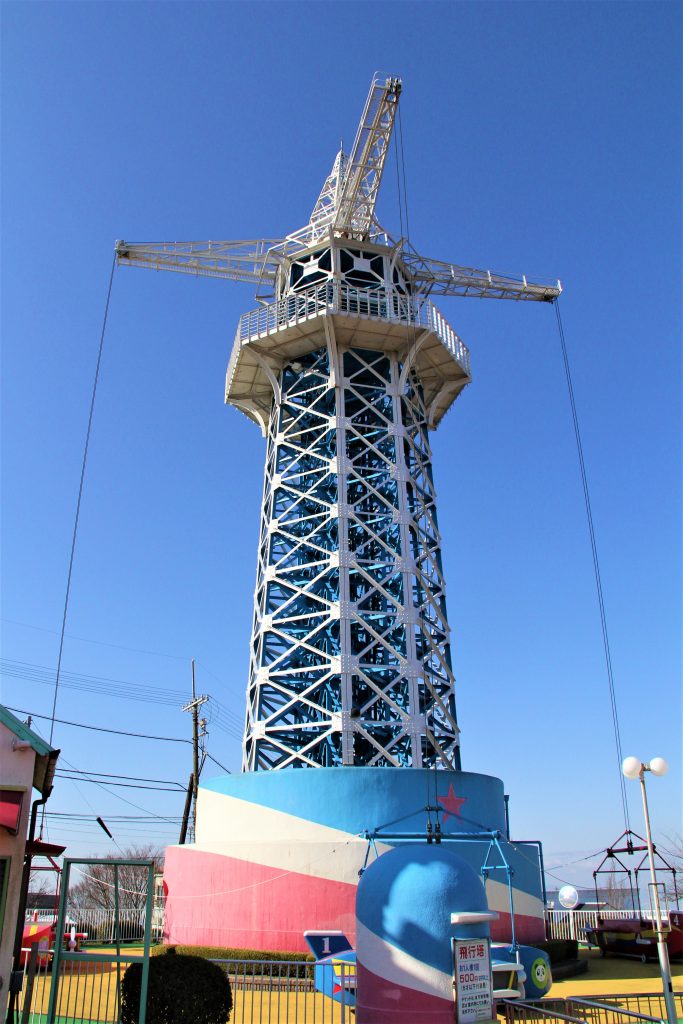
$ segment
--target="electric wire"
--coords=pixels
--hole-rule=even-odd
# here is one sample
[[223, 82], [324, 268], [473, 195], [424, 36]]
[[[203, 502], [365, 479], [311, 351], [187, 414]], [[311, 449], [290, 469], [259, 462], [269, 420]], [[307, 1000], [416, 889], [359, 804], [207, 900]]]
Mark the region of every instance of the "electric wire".
[[[170, 690], [165, 688], [163, 695], [155, 686], [134, 683], [124, 680], [62, 670], [59, 684], [64, 688], [146, 702], [167, 705], [178, 705], [186, 699], [186, 692], [182, 690]], [[53, 671], [47, 667], [10, 659], [0, 659], [0, 673], [5, 676], [46, 685], [53, 685]]]
[[[192, 739], [167, 737], [114, 729], [69, 721], [70, 720], [54, 719], [59, 723], [69, 726], [94, 731], [136, 738], [167, 742], [192, 744]], [[15, 713], [41, 719], [50, 720], [50, 716], [43, 715], [22, 709], [7, 706], [9, 710]], [[207, 751], [205, 756], [228, 774], [233, 773], [215, 757]]]
[[52, 747], [61, 668], [74, 560], [84, 483], [94, 410], [109, 308], [116, 262], [116, 257], [114, 256], [110, 273], [104, 314], [92, 391], [83, 455], [69, 561], [58, 654], [49, 742]]
[[[144, 821], [154, 822], [156, 816], [151, 814], [135, 815], [115, 815], [107, 814], [107, 821], [130, 823]], [[95, 823], [89, 814], [87, 815], [82, 812], [62, 812], [46, 811], [46, 817], [52, 817], [62, 819], [68, 819]], [[178, 815], [175, 819], [169, 818], [168, 820], [175, 820], [179, 823], [182, 819], [182, 815]]]
[[96, 779], [84, 777], [76, 779], [71, 775], [58, 770], [54, 773], [56, 777], [71, 781], [77, 781], [80, 783], [91, 783], [99, 785], [113, 786], [123, 788], [129, 788], [139, 790], [150, 790], [160, 792], [176, 793], [185, 791], [185, 787], [179, 785], [175, 788], [164, 787], [145, 785], [136, 785], [129, 783], [124, 783], [109, 781], [104, 783]]
[[[100, 646], [103, 646], [135, 653], [187, 662], [191, 660], [189, 657], [169, 653], [137, 648], [111, 642], [97, 640], [76, 635], [67, 632], [64, 637], [77, 641]], [[0, 616], [0, 621], [23, 628], [48, 633], [55, 635], [60, 635], [59, 631], [23, 622], [9, 618]]]
[[[168, 742], [191, 744], [191, 740], [187, 738], [181, 738], [167, 737], [114, 729], [59, 719], [53, 719], [58, 723], [73, 727], [94, 731], [137, 738]], [[9, 707], [8, 709], [18, 714], [26, 715], [35, 718], [50, 720], [50, 716], [44, 715], [18, 708]]]
[[[158, 686], [62, 670], [61, 675], [61, 688], [104, 695], [111, 697], [168, 706], [176, 706], [185, 702], [187, 695], [184, 689], [171, 690], [167, 688], [160, 694]], [[15, 678], [44, 685], [52, 686], [54, 682], [53, 671], [48, 667], [11, 659], [0, 659], [0, 674], [5, 677]], [[241, 740], [243, 731], [236, 715], [212, 695], [208, 694], [212, 705], [209, 715], [209, 721], [215, 722], [217, 728], [229, 736]]]
[[105, 778], [124, 779], [130, 781], [136, 781], [169, 785], [180, 786], [184, 790], [186, 787], [174, 780], [164, 780], [142, 777], [133, 777], [125, 775], [108, 773], [86, 770], [81, 770], [72, 768], [68, 771], [81, 775], [98, 776]]
[[579, 461], [584, 500], [589, 532], [603, 643], [607, 672], [617, 760], [617, 768], [619, 779], [622, 804], [626, 829], [630, 829], [627, 793], [622, 768], [623, 757], [614, 680], [604, 600], [596, 539], [585, 463], [564, 330], [558, 301], [554, 302], [572, 418]]

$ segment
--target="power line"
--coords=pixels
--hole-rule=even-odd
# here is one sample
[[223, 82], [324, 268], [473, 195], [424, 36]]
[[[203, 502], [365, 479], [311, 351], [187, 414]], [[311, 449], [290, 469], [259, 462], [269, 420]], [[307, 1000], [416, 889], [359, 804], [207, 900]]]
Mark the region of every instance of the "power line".
[[[169, 690], [165, 688], [161, 694], [156, 686], [89, 674], [61, 671], [61, 687], [78, 691], [101, 694], [111, 697], [176, 707], [184, 702], [186, 695], [184, 690]], [[53, 673], [49, 667], [12, 659], [0, 659], [0, 671], [3, 675], [51, 686], [53, 685]], [[234, 713], [209, 693], [211, 704], [209, 720], [217, 729], [234, 738], [242, 740], [241, 722]]]
[[[61, 687], [66, 688], [121, 697], [155, 703], [175, 705], [181, 702], [185, 695], [184, 691], [164, 689], [164, 694], [160, 693], [157, 687], [114, 678], [104, 677], [81, 673], [61, 671]], [[0, 670], [3, 675], [47, 685], [53, 685], [52, 670], [48, 667], [18, 660], [0, 659]]]
[[[119, 774], [106, 773], [88, 770], [81, 770], [73, 768], [68, 770], [80, 775], [98, 776], [104, 778], [124, 779], [130, 781], [135, 781], [177, 786], [183, 785], [175, 780], [161, 780], [152, 778], [140, 777], [135, 777]], [[182, 786], [183, 790], [186, 787]]]
[[72, 781], [77, 781], [80, 783], [92, 783], [97, 785], [112, 786], [123, 788], [130, 788], [138, 790], [153, 790], [151, 791], [174, 793], [184, 791], [184, 787], [178, 785], [174, 788], [115, 782], [110, 781], [105, 783], [93, 778], [81, 777], [74, 779], [72, 775], [58, 770], [55, 774], [57, 777]]
[[[58, 723], [73, 727], [135, 738], [142, 738], [152, 740], [168, 742], [191, 744], [192, 740], [184, 738], [163, 737], [101, 727], [59, 719], [55, 719]], [[50, 721], [50, 717], [33, 712], [8, 706], [9, 710], [19, 714]], [[226, 767], [213, 755], [206, 751], [206, 757], [228, 774], [232, 774], [231, 770]]]
[[[181, 661], [189, 661], [189, 657], [144, 649], [135, 648], [120, 644], [88, 638], [69, 633], [65, 633], [65, 637], [81, 642], [123, 650], [135, 653]], [[0, 621], [10, 624], [33, 630], [49, 633], [53, 635], [59, 635], [59, 631], [19, 621], [4, 617], [0, 617]]]
[[[107, 814], [107, 821], [129, 823], [146, 821], [153, 822], [156, 816], [152, 814], [138, 815], [115, 815]], [[94, 825], [96, 821], [91, 815], [80, 812], [56, 812], [46, 811], [46, 818], [52, 817], [62, 819], [92, 821]], [[176, 820], [170, 817], [166, 820], [174, 820], [181, 821], [181, 817], [179, 814]]]
[[[102, 727], [69, 721], [55, 718], [54, 721], [61, 724], [88, 730], [126, 736], [136, 738], [142, 738], [150, 740], [190, 744], [192, 741], [185, 738], [176, 738], [144, 734]], [[9, 707], [9, 710], [19, 714], [28, 715], [34, 718], [44, 719], [50, 721], [52, 717], [21, 709]]]

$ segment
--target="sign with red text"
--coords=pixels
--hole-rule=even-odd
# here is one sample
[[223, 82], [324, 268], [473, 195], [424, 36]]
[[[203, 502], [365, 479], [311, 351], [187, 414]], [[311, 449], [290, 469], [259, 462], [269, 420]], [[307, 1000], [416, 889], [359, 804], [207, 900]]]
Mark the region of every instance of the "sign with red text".
[[492, 977], [490, 958], [490, 941], [486, 939], [454, 940], [454, 967], [456, 998], [456, 1013], [459, 1024], [472, 1024], [479, 1021], [491, 1021], [493, 1016]]

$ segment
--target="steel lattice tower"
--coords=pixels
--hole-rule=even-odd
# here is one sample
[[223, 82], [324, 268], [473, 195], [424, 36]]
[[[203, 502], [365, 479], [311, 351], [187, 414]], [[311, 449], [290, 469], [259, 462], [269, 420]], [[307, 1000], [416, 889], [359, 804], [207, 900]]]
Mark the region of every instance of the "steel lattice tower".
[[551, 302], [560, 294], [559, 284], [537, 284], [420, 257], [405, 239], [394, 240], [378, 225], [374, 210], [401, 89], [398, 78], [374, 78], [350, 156], [339, 153], [306, 227], [282, 239], [137, 245], [117, 243], [118, 262], [259, 283], [261, 306], [240, 319], [227, 374], [226, 400], [259, 424], [267, 441], [242, 769], [256, 771], [294, 767], [371, 766], [460, 768], [459, 741], [441, 551], [429, 434], [471, 378], [468, 350], [426, 295], [432, 293]]

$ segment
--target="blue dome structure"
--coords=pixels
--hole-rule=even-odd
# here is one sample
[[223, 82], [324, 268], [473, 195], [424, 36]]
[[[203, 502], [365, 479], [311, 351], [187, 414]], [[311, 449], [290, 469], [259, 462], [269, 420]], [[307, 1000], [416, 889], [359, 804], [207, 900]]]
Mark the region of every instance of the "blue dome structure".
[[[404, 1020], [414, 1024], [452, 1024], [454, 1017], [453, 966], [451, 913], [460, 912], [486, 912], [488, 908], [484, 886], [473, 868], [452, 849], [442, 845], [412, 844], [393, 849], [371, 864], [361, 878], [357, 893], [357, 992], [356, 1015], [358, 1024], [399, 1024]], [[459, 927], [459, 937], [489, 938], [488, 923], [478, 923]]]

